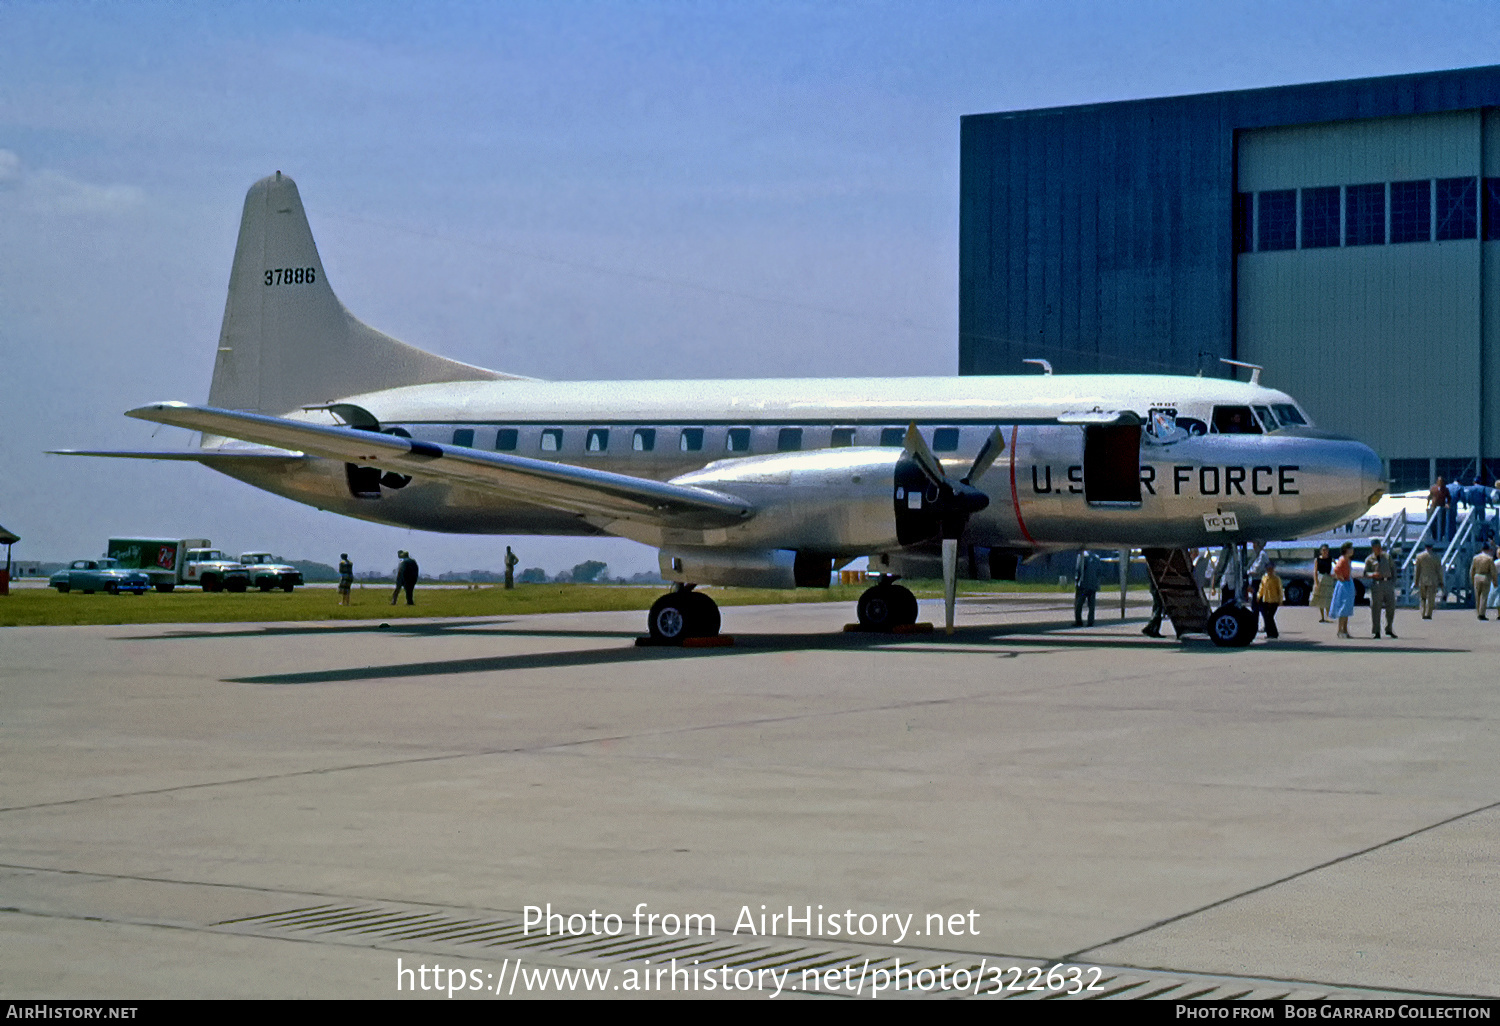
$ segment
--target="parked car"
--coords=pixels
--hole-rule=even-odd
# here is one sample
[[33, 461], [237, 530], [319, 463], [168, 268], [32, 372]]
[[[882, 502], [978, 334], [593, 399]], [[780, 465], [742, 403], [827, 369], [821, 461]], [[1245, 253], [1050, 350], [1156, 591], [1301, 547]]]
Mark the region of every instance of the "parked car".
[[139, 595], [144, 593], [151, 585], [150, 577], [143, 572], [120, 567], [117, 560], [106, 558], [74, 560], [68, 568], [51, 575], [48, 586], [56, 588], [60, 594], [79, 590], [87, 595], [101, 590], [111, 594], [127, 592]]
[[292, 565], [277, 562], [272, 554], [267, 552], [246, 552], [239, 555], [239, 562], [245, 566], [248, 572], [250, 585], [266, 592], [278, 587], [287, 592], [292, 592], [294, 587], [303, 583], [302, 572]]

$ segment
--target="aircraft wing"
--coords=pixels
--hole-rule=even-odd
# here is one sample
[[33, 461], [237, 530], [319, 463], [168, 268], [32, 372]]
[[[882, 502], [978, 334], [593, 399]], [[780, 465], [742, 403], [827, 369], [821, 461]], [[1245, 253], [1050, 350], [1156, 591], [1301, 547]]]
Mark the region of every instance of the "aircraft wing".
[[755, 511], [746, 501], [720, 492], [508, 454], [434, 443], [367, 430], [311, 424], [277, 417], [162, 401], [126, 412], [128, 416], [413, 476], [453, 483], [582, 515], [608, 517], [690, 529], [725, 527], [748, 519]]
[[205, 463], [241, 461], [295, 461], [303, 458], [302, 453], [273, 449], [218, 449], [209, 448], [174, 451], [155, 451], [151, 450], [131, 451], [97, 450], [49, 450], [47, 454], [152, 460], [185, 461]]

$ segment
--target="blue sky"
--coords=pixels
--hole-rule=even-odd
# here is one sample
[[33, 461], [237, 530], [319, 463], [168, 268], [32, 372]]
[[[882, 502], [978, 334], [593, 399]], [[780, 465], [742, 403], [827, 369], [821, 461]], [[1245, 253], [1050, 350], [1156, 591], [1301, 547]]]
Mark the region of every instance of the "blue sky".
[[471, 362], [551, 379], [949, 373], [956, 372], [958, 119], [964, 114], [1500, 63], [1492, 3], [754, 3], [710, 2], [66, 4], [0, 2], [0, 522], [23, 537], [17, 556], [57, 560], [98, 552], [112, 533], [210, 536], [219, 545], [329, 561], [347, 549], [361, 566], [383, 566], [409, 547], [430, 571], [499, 567], [506, 543], [549, 572], [595, 557], [622, 573], [654, 567], [653, 553], [628, 542], [435, 536], [361, 524], [266, 495], [197, 467], [46, 458], [47, 447], [173, 447], [183, 440], [119, 415], [148, 400], [206, 398], [241, 201], [252, 181], [279, 168], [297, 179], [333, 288], [360, 318], [411, 343]]

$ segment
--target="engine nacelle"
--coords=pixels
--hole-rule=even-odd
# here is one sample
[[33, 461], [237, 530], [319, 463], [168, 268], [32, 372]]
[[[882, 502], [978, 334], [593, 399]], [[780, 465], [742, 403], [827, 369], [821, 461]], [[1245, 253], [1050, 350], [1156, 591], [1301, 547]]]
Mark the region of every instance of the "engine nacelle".
[[[757, 509], [755, 517], [725, 540], [732, 548], [750, 551], [790, 550], [817, 553], [830, 557], [850, 557], [893, 548], [918, 535], [918, 541], [937, 533], [938, 521], [927, 513], [928, 506], [919, 496], [908, 514], [905, 486], [899, 503], [895, 492], [910, 475], [903, 466], [911, 460], [900, 448], [850, 447], [717, 461], [693, 473], [674, 478], [674, 482], [719, 490], [743, 498]], [[689, 576], [672, 579], [704, 580]]]

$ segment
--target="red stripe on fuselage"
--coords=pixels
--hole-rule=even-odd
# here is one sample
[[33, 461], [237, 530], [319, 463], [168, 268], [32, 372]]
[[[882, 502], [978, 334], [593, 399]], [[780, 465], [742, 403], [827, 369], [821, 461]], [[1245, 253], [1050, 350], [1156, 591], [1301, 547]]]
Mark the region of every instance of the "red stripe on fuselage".
[[1012, 493], [1013, 507], [1017, 523], [1023, 536], [1028, 543], [1035, 545], [1036, 543], [1025, 526], [1021, 511], [1016, 483], [1016, 443], [1018, 432], [1018, 425], [1013, 425], [1010, 449], [1010, 484]]

